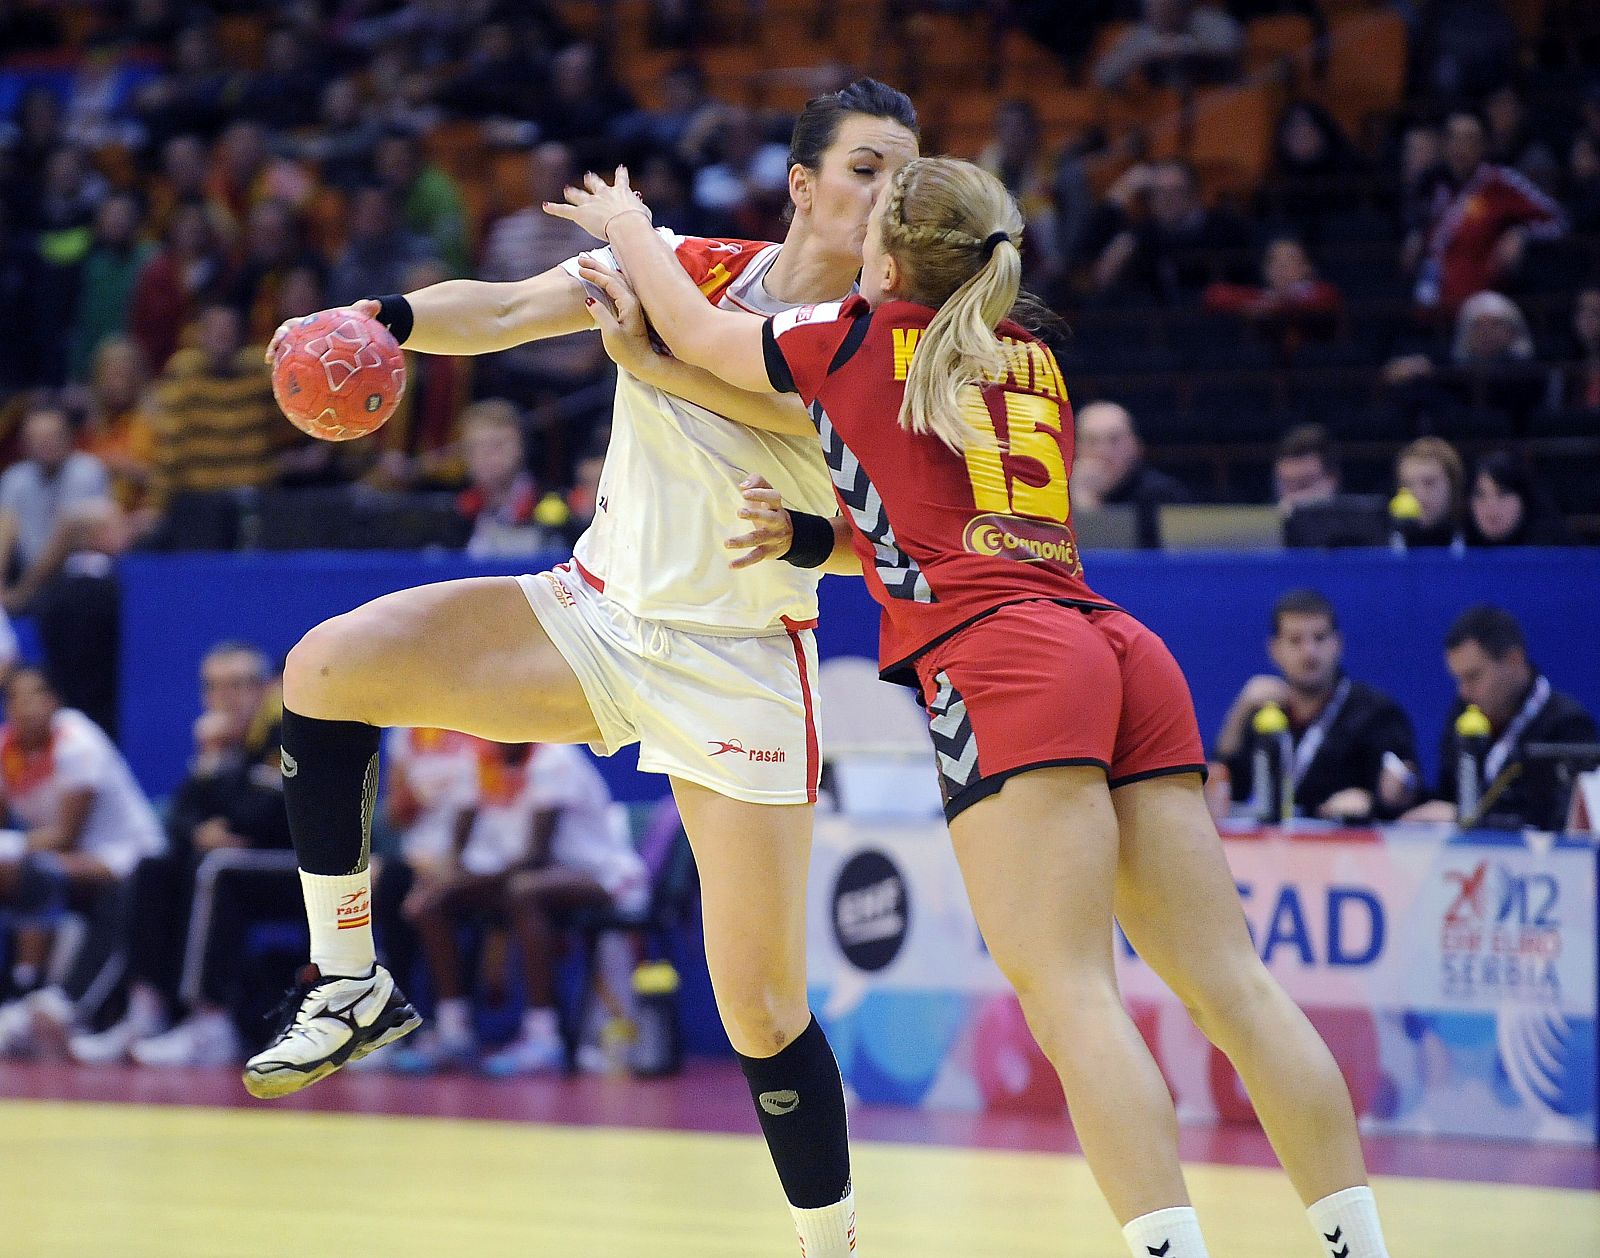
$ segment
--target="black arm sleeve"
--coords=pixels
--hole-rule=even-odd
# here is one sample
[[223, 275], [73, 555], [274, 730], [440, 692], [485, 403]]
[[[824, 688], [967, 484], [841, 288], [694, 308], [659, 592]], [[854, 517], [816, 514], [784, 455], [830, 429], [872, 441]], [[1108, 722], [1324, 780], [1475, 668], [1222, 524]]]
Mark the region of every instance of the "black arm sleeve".
[[773, 329], [773, 321], [769, 319], [763, 324], [762, 337], [764, 360], [769, 382], [775, 391], [781, 393], [794, 393], [798, 392], [792, 373], [780, 347]]

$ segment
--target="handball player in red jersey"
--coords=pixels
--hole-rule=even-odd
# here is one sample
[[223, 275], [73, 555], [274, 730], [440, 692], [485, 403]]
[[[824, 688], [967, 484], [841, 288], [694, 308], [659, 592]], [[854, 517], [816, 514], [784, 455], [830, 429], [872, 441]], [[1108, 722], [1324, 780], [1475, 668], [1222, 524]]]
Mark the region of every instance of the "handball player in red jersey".
[[[672, 353], [745, 389], [797, 393], [808, 405], [863, 574], [882, 609], [881, 670], [918, 687], [928, 710], [954, 846], [985, 943], [1016, 990], [1034, 1035], [1060, 1075], [1081, 1146], [1136, 1258], [1200, 1258], [1206, 1251], [1179, 1165], [1174, 1106], [1157, 1066], [1121, 1002], [1113, 962], [1113, 918], [1236, 1068], [1330, 1258], [1386, 1258], [1349, 1096], [1329, 1049], [1257, 958], [1202, 790], [1203, 750], [1186, 681], [1161, 639], [1086, 585], [1072, 529], [1068, 488], [1073, 426], [1064, 383], [1051, 352], [1008, 316], [1019, 299], [1021, 214], [1000, 182], [968, 162], [914, 159], [889, 180], [870, 216], [858, 295], [768, 318], [706, 309], [619, 172], [616, 187], [592, 175], [552, 211], [608, 240], [628, 279], [591, 263], [584, 274], [624, 310], [637, 298]], [[790, 562], [820, 563], [835, 547], [831, 522], [795, 513]]]

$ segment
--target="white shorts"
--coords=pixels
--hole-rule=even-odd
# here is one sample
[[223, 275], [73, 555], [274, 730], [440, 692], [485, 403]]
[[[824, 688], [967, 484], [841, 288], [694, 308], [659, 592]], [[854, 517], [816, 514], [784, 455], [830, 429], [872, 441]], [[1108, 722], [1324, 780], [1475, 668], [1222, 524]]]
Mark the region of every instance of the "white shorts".
[[576, 674], [605, 741], [594, 751], [607, 756], [636, 741], [640, 744], [639, 769], [686, 779], [733, 799], [760, 804], [815, 803], [819, 769], [817, 659], [811, 624], [793, 624], [768, 634], [732, 636], [689, 631], [636, 617], [608, 598], [570, 563], [550, 571], [517, 578], [543, 628]]

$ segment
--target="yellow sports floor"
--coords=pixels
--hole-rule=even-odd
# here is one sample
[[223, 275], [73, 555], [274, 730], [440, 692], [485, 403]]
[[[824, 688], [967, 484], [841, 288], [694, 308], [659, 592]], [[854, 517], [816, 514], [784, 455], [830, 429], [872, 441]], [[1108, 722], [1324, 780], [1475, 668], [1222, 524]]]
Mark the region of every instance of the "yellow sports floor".
[[[495, 1258], [795, 1258], [777, 1183], [760, 1142], [749, 1137], [478, 1121], [30, 1101], [0, 1103], [0, 1254], [7, 1258], [275, 1258], [313, 1254]], [[856, 1161], [862, 1258], [1119, 1258], [1127, 1252], [1081, 1158], [870, 1143], [859, 1146]], [[1377, 1182], [1394, 1258], [1510, 1258], [1600, 1254], [1600, 1193], [1391, 1178]], [[1214, 1258], [1313, 1258], [1318, 1249], [1282, 1175], [1254, 1169], [1197, 1165], [1189, 1176]]]

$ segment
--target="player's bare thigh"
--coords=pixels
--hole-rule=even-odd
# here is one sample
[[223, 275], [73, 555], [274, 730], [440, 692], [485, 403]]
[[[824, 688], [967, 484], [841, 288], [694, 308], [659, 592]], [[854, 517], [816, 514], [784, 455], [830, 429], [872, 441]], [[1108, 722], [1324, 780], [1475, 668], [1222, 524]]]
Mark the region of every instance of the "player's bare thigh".
[[323, 719], [358, 721], [382, 727], [433, 727], [455, 729], [499, 742], [596, 742], [602, 737], [577, 677], [548, 637], [514, 577], [490, 577], [435, 583], [384, 596], [313, 628], [289, 654], [284, 675], [284, 704], [299, 714]]

